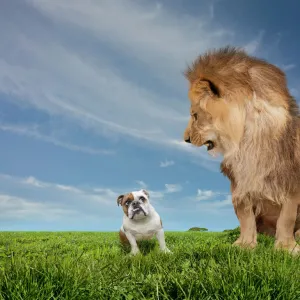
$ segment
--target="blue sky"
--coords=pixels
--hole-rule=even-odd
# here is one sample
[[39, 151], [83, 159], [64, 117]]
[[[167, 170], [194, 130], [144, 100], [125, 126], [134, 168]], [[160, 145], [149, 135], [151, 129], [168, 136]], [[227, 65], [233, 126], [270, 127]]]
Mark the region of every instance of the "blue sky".
[[211, 230], [222, 230], [239, 225], [232, 207], [229, 191], [229, 182], [219, 171], [220, 158], [213, 159], [203, 150], [184, 143], [181, 138], [189, 117], [188, 85], [182, 74], [185, 68], [197, 55], [210, 48], [228, 45], [243, 46], [250, 53], [266, 59], [285, 70], [292, 94], [297, 98], [300, 90], [298, 22], [299, 1], [275, 1], [271, 6], [260, 0], [243, 1], [237, 0], [194, 1], [190, 0], [149, 1], [111, 0], [107, 1], [3, 0], [0, 4], [0, 129], [1, 148], [0, 163], [0, 230], [81, 230], [114, 231], [120, 228], [123, 210], [116, 204], [117, 195], [145, 187], [150, 193], [150, 199], [163, 219], [165, 230], [186, 230], [193, 226], [205, 227]]

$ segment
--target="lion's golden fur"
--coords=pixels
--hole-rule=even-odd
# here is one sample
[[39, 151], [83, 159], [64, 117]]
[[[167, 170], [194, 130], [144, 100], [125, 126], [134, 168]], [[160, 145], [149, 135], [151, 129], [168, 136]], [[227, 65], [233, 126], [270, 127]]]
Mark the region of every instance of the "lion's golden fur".
[[224, 157], [221, 167], [222, 172], [231, 180], [232, 198], [234, 207], [241, 202], [252, 207], [255, 213], [258, 231], [274, 234], [281, 205], [300, 195], [300, 121], [297, 103], [288, 90], [285, 75], [279, 68], [263, 60], [248, 55], [245, 51], [232, 47], [209, 51], [199, 57], [184, 71], [190, 85], [189, 94], [191, 105], [191, 117], [185, 132], [185, 139], [197, 146], [201, 146], [208, 140], [212, 140], [215, 144], [215, 151], [222, 153]]

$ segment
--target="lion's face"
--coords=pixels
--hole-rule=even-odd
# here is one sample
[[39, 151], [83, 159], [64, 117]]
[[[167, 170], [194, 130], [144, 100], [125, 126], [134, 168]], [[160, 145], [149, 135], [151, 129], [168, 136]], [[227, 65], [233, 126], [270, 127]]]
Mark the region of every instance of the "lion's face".
[[245, 117], [244, 108], [243, 104], [236, 101], [227, 101], [222, 97], [220, 89], [210, 81], [204, 80], [197, 80], [190, 85], [189, 94], [190, 104], [190, 119], [184, 133], [184, 140], [187, 142], [199, 147], [205, 144], [210, 154], [222, 153], [223, 154], [233, 149], [234, 146], [238, 145], [243, 133]]

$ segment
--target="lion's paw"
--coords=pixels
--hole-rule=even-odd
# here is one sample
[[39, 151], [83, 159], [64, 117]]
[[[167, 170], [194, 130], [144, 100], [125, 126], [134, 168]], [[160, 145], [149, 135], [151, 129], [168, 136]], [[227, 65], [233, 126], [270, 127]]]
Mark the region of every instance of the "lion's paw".
[[295, 255], [299, 255], [300, 253], [300, 245], [298, 245], [295, 241], [294, 243], [284, 244], [277, 242], [275, 242], [275, 249], [278, 250], [288, 251], [290, 254]]
[[237, 240], [231, 245], [245, 249], [254, 249], [257, 245], [257, 243], [252, 241], [251, 242], [243, 241], [239, 239]]

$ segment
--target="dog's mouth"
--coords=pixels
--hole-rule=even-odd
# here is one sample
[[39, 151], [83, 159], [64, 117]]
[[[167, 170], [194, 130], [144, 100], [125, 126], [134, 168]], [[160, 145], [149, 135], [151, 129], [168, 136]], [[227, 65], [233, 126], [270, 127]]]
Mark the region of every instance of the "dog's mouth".
[[207, 146], [207, 151], [209, 151], [213, 149], [214, 149], [215, 145], [213, 141], [209, 140], [205, 142], [204, 145]]
[[143, 208], [140, 206], [136, 208], [135, 207], [132, 211], [133, 213], [132, 216], [132, 220], [136, 214], [143, 213], [145, 217], [147, 215]]

